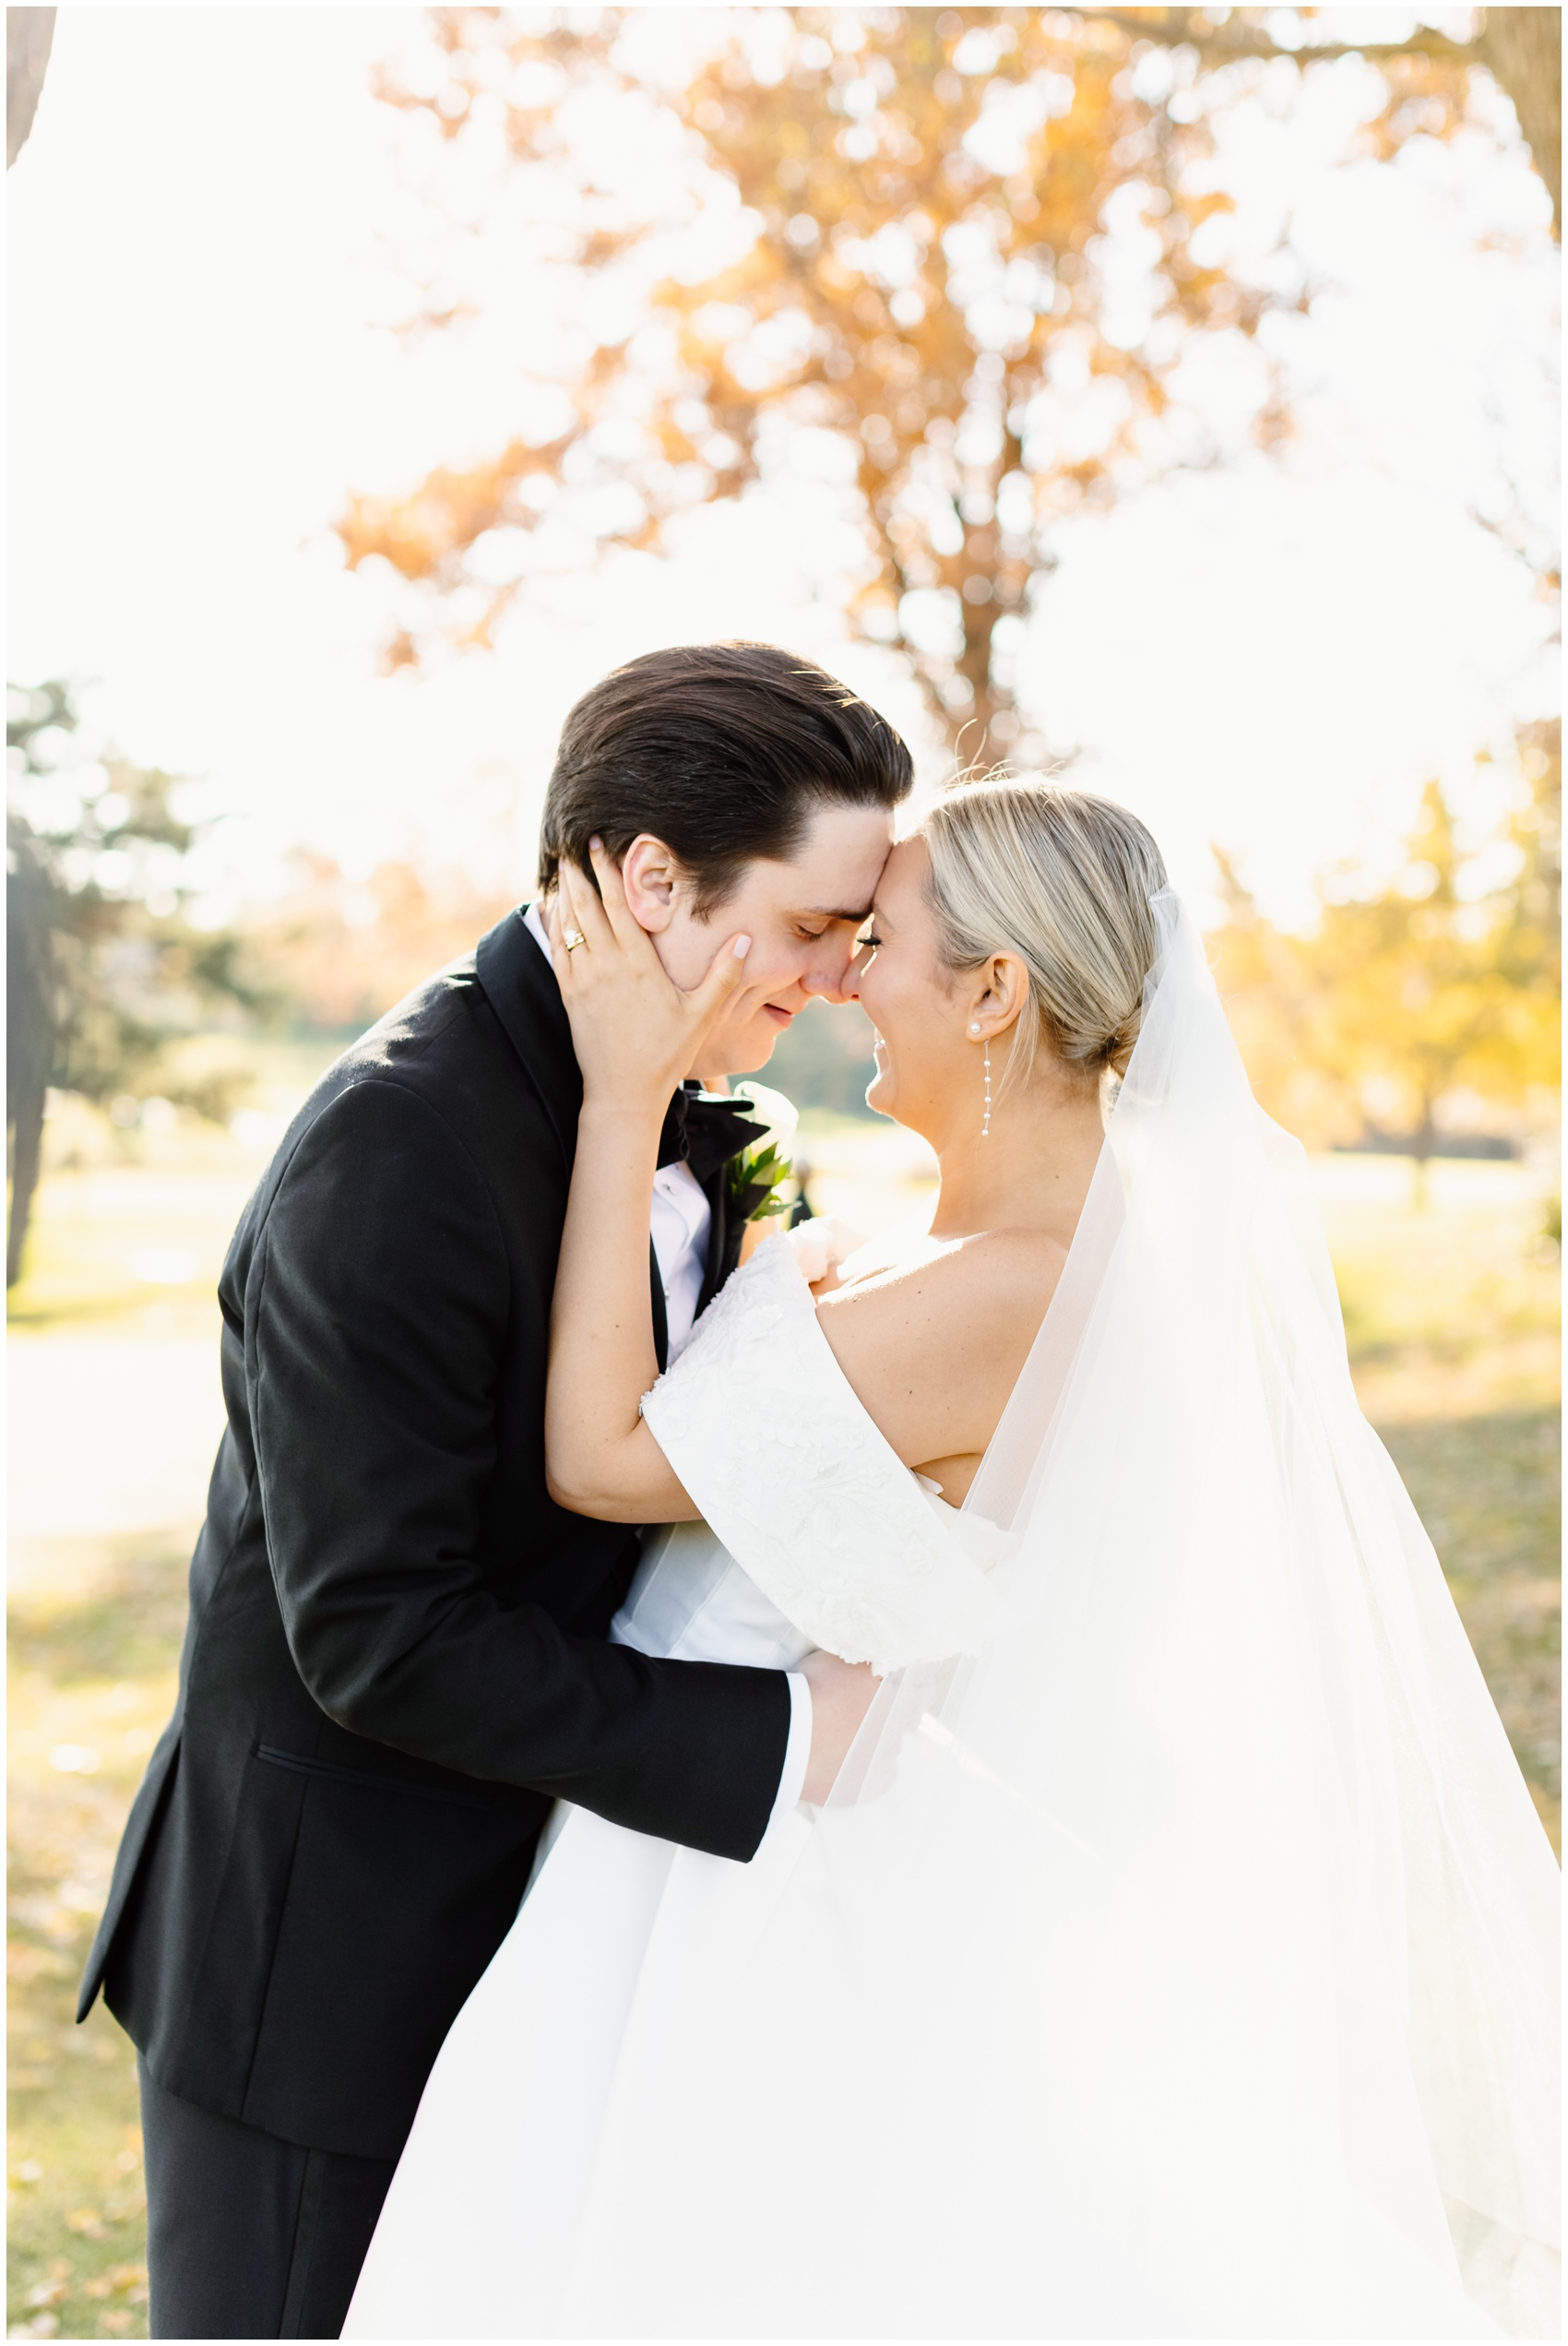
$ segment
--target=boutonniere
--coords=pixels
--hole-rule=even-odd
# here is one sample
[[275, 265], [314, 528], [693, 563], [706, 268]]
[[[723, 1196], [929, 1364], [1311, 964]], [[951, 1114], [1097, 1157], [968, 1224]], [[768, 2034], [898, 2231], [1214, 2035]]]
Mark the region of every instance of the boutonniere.
[[788, 1213], [791, 1202], [779, 1193], [791, 1177], [798, 1113], [790, 1102], [771, 1088], [746, 1081], [735, 1096], [737, 1107], [766, 1126], [762, 1136], [728, 1162], [727, 1195], [731, 1221], [735, 1225]]

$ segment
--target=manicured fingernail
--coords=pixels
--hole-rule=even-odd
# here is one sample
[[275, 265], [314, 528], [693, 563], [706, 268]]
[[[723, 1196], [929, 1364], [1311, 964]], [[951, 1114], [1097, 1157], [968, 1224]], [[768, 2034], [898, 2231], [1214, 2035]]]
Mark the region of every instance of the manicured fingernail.
[[749, 951], [752, 941], [750, 935], [742, 935], [736, 938], [733, 947], [734, 956], [738, 959], [744, 959]]
[[597, 835], [590, 838], [589, 844], [590, 852], [602, 852], [602, 839]]

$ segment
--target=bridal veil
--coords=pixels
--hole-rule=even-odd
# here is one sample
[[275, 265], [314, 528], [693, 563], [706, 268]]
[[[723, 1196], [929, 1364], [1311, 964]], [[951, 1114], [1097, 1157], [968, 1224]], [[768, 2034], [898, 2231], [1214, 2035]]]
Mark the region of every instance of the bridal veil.
[[[952, 1821], [951, 1880], [918, 1961], [884, 1949], [891, 1975], [929, 1973], [937, 1943], [967, 1930], [963, 1887], [999, 1858], [1014, 1879], [1016, 1941], [997, 1944], [996, 2003], [978, 2026], [1016, 2029], [1014, 2100], [1000, 2136], [1039, 2181], [1042, 2222], [1085, 2272], [1084, 2328], [1115, 2328], [1091, 2304], [1095, 2263], [1128, 2276], [1127, 2329], [1181, 2334], [1466, 2334], [1557, 2335], [1557, 1868], [1422, 1526], [1351, 1387], [1336, 1293], [1301, 1149], [1255, 1107], [1193, 923], [1167, 892], [1143, 1027], [1061, 1287], [967, 1503], [1018, 1535], [1005, 1576], [1003, 1625], [982, 1661], [886, 1685], [837, 1796], [874, 1808], [948, 1774], [974, 1790], [928, 1801]], [[962, 2036], [944, 2016], [948, 2075], [920, 2054], [918, 2013], [905, 2007], [906, 2061], [927, 2070], [932, 2124], [962, 2109]], [[984, 1815], [980, 1858], [961, 1847]]]

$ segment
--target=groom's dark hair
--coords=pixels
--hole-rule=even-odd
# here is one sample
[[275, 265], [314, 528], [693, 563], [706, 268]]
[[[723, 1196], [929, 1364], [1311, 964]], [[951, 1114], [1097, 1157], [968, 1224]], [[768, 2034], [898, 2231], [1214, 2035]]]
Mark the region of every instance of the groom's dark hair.
[[565, 721], [543, 805], [539, 863], [540, 889], [552, 889], [562, 861], [588, 869], [588, 843], [597, 835], [618, 863], [639, 833], [663, 840], [695, 880], [699, 913], [723, 901], [751, 860], [789, 858], [814, 808], [825, 804], [893, 807], [908, 794], [913, 779], [909, 751], [893, 726], [847, 685], [802, 656], [764, 644], [730, 642], [668, 649], [645, 655], [606, 675], [576, 703]]

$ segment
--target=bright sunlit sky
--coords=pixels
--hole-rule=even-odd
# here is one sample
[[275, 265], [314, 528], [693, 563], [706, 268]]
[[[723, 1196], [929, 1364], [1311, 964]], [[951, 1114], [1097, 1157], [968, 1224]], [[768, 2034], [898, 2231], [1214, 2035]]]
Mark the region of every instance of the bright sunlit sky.
[[[837, 667], [920, 736], [919, 698], [887, 655], [849, 644], [836, 610], [812, 601], [798, 517], [766, 503], [697, 518], [668, 563], [629, 557], [529, 615], [493, 659], [469, 660], [430, 680], [376, 674], [386, 588], [346, 570], [329, 526], [348, 490], [401, 491], [435, 462], [468, 460], [504, 438], [512, 384], [505, 335], [402, 343], [381, 324], [399, 307], [398, 125], [369, 95], [370, 66], [421, 32], [414, 10], [63, 8], [35, 130], [10, 178], [11, 679], [79, 678], [92, 720], [139, 759], [209, 778], [212, 801], [236, 815], [224, 851], [242, 888], [268, 889], [290, 842], [324, 847], [359, 876], [388, 852], [451, 856], [525, 891], [540, 793], [561, 715], [596, 673], [654, 644], [734, 634], [782, 639]], [[1507, 472], [1526, 506], [1548, 509], [1557, 267], [1544, 193], [1518, 149], [1420, 144], [1394, 169], [1334, 165], [1343, 126], [1328, 96], [1289, 116], [1256, 109], [1229, 127], [1229, 169], [1256, 206], [1288, 206], [1324, 298], [1300, 350], [1311, 387], [1286, 458], [1173, 482], [1066, 541], [1021, 662], [1023, 700], [1055, 748], [1079, 751], [1075, 779], [1128, 801], [1157, 828], [1180, 884], [1202, 893], [1210, 839], [1234, 850], [1269, 908], [1300, 918], [1313, 872], [1339, 855], [1380, 856], [1432, 772], [1460, 783], [1479, 752], [1552, 704], [1544, 614], [1526, 568], [1472, 517]]]

